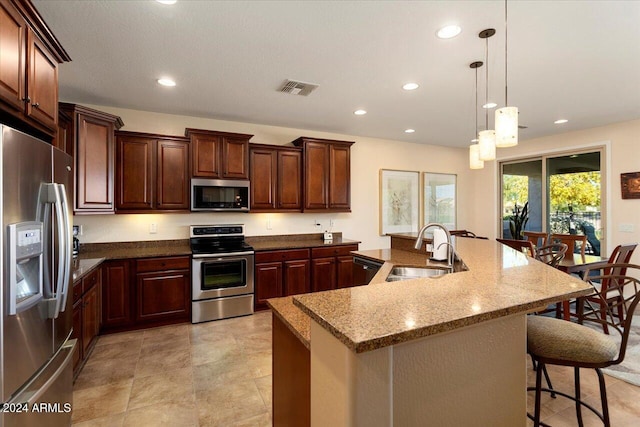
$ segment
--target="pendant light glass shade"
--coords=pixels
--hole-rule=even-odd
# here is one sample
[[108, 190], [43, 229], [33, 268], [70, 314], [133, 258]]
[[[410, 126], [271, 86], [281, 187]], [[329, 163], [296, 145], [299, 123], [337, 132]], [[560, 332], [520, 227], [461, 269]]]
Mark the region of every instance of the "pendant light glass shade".
[[495, 131], [493, 130], [485, 130], [479, 132], [479, 159], [483, 161], [488, 161], [495, 160], [496, 156]]
[[495, 145], [500, 148], [516, 146], [518, 143], [518, 107], [504, 107], [495, 111]]
[[479, 145], [477, 144], [472, 144], [469, 148], [469, 161], [470, 169], [480, 169], [484, 168], [484, 161], [480, 160], [479, 157]]

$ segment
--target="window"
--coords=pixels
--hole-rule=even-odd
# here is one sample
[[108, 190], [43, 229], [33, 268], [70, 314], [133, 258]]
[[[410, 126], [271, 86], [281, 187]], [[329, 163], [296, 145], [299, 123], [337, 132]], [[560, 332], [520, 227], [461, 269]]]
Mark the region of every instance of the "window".
[[[523, 238], [512, 235], [512, 228], [516, 228], [516, 234], [526, 230], [552, 233], [583, 234], [587, 236], [587, 252], [597, 255], [604, 253], [603, 242], [605, 233], [604, 226], [604, 186], [602, 169], [604, 149], [592, 149], [588, 151], [548, 155], [526, 159], [510, 161], [501, 163], [501, 200], [502, 234], [503, 238]], [[514, 218], [516, 213], [521, 213], [526, 203], [528, 215], [521, 230], [513, 226], [519, 223]]]

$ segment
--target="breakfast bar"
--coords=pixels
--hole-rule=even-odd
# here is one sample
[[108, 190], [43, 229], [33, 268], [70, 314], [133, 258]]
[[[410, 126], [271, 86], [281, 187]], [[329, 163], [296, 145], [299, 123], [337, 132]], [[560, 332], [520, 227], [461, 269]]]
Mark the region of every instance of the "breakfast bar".
[[493, 241], [461, 238], [454, 242], [458, 263], [463, 263], [466, 270], [432, 277], [386, 282], [387, 277], [396, 266], [439, 267], [426, 254], [394, 249], [359, 251], [353, 254], [385, 262], [369, 285], [317, 293], [293, 296], [293, 305], [310, 318], [308, 325], [296, 311], [296, 322], [286, 322], [292, 307], [279, 300], [271, 304], [274, 314], [293, 331], [298, 324], [309, 330], [297, 336], [307, 336], [310, 353], [311, 425], [353, 426], [424, 425], [453, 426], [467, 425], [524, 426], [526, 422], [526, 315], [552, 303], [588, 294], [592, 291], [588, 284]]

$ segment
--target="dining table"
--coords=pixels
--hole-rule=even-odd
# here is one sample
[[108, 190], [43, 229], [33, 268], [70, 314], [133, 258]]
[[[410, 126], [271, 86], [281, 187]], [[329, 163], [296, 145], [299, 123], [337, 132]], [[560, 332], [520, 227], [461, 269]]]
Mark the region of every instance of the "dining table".
[[[608, 263], [609, 259], [608, 257], [603, 257], [596, 255], [582, 255], [579, 253], [574, 253], [573, 256], [565, 256], [562, 261], [558, 264], [557, 268], [562, 271], [566, 272], [568, 274], [576, 274], [582, 277], [585, 271], [592, 268], [597, 268]], [[571, 313], [570, 312], [570, 300], [562, 301], [563, 320], [570, 320]]]

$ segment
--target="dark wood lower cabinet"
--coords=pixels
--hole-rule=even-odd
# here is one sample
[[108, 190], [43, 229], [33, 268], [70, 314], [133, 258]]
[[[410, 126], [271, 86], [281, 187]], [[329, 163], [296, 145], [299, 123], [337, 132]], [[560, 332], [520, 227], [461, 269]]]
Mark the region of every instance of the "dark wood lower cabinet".
[[77, 345], [74, 351], [73, 360], [73, 366], [74, 376], [78, 375], [83, 365], [86, 361], [97, 341], [101, 325], [101, 306], [102, 278], [100, 269], [97, 269], [78, 282], [74, 283], [73, 290], [74, 299], [72, 323], [73, 327], [72, 338], [77, 339]]
[[301, 427], [310, 426], [310, 352], [275, 314], [272, 321], [273, 329], [272, 347], [273, 351], [273, 394], [273, 426], [292, 426]]
[[284, 269], [284, 295], [295, 295], [310, 292], [310, 260], [306, 259], [296, 260], [286, 261], [283, 263]]
[[282, 275], [283, 267], [282, 262], [269, 262], [265, 263], [256, 263], [254, 272], [255, 286], [255, 307], [257, 310], [262, 309], [267, 309], [266, 300], [270, 298], [274, 298], [283, 296], [283, 286]]
[[312, 291], [316, 292], [336, 289], [336, 261], [334, 256], [329, 258], [318, 258], [312, 260]]
[[189, 321], [191, 317], [191, 281], [189, 256], [179, 256], [106, 261], [103, 267], [103, 309], [102, 316], [104, 332], [115, 332]]
[[310, 292], [310, 272], [309, 249], [299, 249], [260, 252], [255, 254], [255, 271], [254, 275], [255, 283], [255, 310], [267, 309], [266, 299]]
[[311, 253], [312, 273], [311, 288], [312, 292], [344, 288], [359, 285], [354, 279], [353, 268], [353, 257], [349, 252], [358, 250], [358, 244], [350, 245], [316, 248], [312, 248]]

